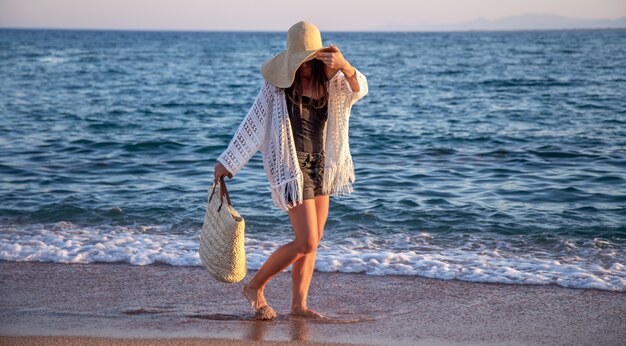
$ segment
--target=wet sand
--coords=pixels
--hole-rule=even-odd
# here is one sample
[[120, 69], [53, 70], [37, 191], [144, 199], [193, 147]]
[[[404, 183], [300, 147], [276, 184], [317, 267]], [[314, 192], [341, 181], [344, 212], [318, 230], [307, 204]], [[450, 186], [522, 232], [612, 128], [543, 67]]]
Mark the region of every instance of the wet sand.
[[[357, 274], [315, 272], [309, 295], [309, 306], [331, 318], [327, 321], [316, 321], [290, 317], [291, 285], [290, 272], [281, 272], [266, 286], [266, 298], [279, 314], [277, 319], [267, 322], [251, 320], [252, 311], [240, 292], [243, 283], [225, 284], [212, 280], [203, 267], [177, 267], [166, 265], [133, 266], [125, 264], [61, 264], [26, 262], [0, 262], [0, 345], [77, 345], [82, 344], [105, 345], [187, 345], [280, 344], [285, 342], [330, 344], [335, 343], [390, 345], [622, 345], [626, 339], [626, 293], [584, 289], [571, 289], [555, 286], [492, 284], [441, 280], [403, 276], [372, 276]], [[250, 271], [244, 283], [255, 273]]]

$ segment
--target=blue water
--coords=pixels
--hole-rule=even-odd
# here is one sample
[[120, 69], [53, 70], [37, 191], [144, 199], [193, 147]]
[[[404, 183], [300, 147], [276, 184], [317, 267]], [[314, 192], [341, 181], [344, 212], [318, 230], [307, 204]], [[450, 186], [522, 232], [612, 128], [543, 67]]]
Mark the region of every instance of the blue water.
[[[626, 30], [593, 31], [426, 33], [322, 33], [325, 46], [333, 42], [368, 79], [370, 92], [351, 110], [350, 141], [356, 172], [353, 195], [332, 199], [330, 214], [315, 267], [322, 271], [363, 272], [374, 275], [414, 275], [467, 281], [543, 284], [626, 291]], [[140, 265], [162, 262], [174, 265], [199, 265], [198, 238], [214, 164], [255, 99], [262, 82], [259, 65], [284, 48], [285, 33], [167, 32], [0, 30], [0, 260], [92, 263], [115, 260]], [[249, 268], [257, 268], [276, 247], [294, 238], [287, 214], [273, 206], [259, 153], [229, 184], [235, 208], [245, 217]]]

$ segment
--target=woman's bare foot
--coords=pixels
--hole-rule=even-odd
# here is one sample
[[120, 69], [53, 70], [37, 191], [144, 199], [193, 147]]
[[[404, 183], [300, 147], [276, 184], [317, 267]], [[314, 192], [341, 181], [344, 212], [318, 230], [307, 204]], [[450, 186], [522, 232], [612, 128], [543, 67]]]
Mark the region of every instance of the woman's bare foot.
[[263, 289], [256, 289], [250, 288], [248, 283], [243, 286], [242, 290], [244, 295], [248, 301], [251, 305], [252, 309], [256, 311], [267, 304], [263, 294]]
[[255, 313], [254, 320], [270, 320], [276, 317], [276, 313], [267, 303], [263, 295], [263, 290], [250, 288], [248, 283], [243, 286], [242, 291], [244, 295], [250, 304]]
[[294, 316], [310, 318], [314, 318], [321, 319], [327, 318], [327, 317], [309, 308], [301, 309], [297, 308], [299, 309], [292, 309], [291, 311], [291, 315]]

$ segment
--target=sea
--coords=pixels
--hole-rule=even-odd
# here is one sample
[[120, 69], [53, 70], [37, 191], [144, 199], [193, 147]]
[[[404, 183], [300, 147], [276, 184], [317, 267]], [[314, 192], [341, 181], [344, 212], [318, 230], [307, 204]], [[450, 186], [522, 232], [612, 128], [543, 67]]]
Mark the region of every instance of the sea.
[[[369, 93], [353, 106], [350, 119], [350, 147], [355, 166], [354, 192], [347, 196], [332, 196], [327, 224], [317, 252], [316, 270], [384, 276], [400, 275], [491, 283], [553, 285], [626, 292], [626, 29], [498, 32], [322, 32], [323, 44], [335, 43], [347, 60], [367, 77]], [[0, 29], [0, 261], [56, 262], [61, 264], [119, 262], [134, 265], [202, 266], [198, 255], [199, 237], [216, 160], [249, 110], [263, 82], [259, 65], [285, 48], [285, 32], [191, 32], [46, 30]], [[259, 152], [228, 182], [233, 205], [245, 219], [248, 269], [258, 269], [276, 248], [295, 239], [287, 213], [274, 206]]]

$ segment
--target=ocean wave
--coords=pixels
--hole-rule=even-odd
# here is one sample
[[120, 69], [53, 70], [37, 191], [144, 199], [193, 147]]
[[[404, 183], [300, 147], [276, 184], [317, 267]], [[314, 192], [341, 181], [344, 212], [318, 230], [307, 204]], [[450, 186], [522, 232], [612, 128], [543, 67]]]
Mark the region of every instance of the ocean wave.
[[[455, 279], [465, 281], [516, 284], [554, 284], [565, 287], [621, 291], [626, 291], [626, 267], [624, 259], [625, 249], [601, 238], [585, 241], [559, 240], [553, 247], [561, 252], [550, 253], [540, 248], [522, 248], [525, 242], [492, 235], [466, 235], [455, 241], [440, 239], [443, 235], [424, 232], [411, 236], [402, 234], [376, 235], [362, 231], [353, 235], [327, 236], [317, 249], [316, 270], [326, 272], [362, 273], [370, 275], [408, 275], [448, 280]], [[0, 230], [0, 260], [70, 263], [124, 262], [133, 265], [147, 265], [158, 263], [180, 266], [200, 266], [197, 232], [184, 235], [167, 233], [164, 226], [152, 226], [83, 228], [67, 222], [62, 222], [36, 230], [2, 226]], [[275, 249], [291, 240], [282, 233], [261, 233], [246, 235], [247, 264], [250, 269], [258, 269]]]

